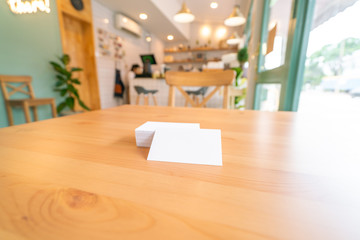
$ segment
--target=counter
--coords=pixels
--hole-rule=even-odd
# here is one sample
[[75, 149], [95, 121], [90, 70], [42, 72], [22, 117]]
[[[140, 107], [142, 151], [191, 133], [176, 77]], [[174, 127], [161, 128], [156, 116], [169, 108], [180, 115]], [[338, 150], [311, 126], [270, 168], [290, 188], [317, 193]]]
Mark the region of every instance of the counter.
[[[155, 95], [157, 99], [158, 106], [168, 106], [169, 87], [166, 83], [165, 79], [141, 78], [135, 78], [133, 79], [129, 79], [130, 103], [130, 104], [135, 105], [136, 101], [137, 94], [134, 87], [135, 85], [141, 86], [148, 90], [159, 90]], [[206, 104], [207, 107], [216, 108], [222, 108], [222, 104], [223, 98], [222, 92], [217, 92]], [[176, 90], [175, 99], [175, 105], [183, 107], [185, 104], [185, 99], [178, 90]], [[200, 87], [184, 87], [184, 90], [195, 90]], [[207, 94], [211, 92], [215, 87], [209, 87]], [[153, 100], [149, 98], [149, 104], [153, 106]], [[139, 104], [143, 105], [143, 99], [142, 97]]]

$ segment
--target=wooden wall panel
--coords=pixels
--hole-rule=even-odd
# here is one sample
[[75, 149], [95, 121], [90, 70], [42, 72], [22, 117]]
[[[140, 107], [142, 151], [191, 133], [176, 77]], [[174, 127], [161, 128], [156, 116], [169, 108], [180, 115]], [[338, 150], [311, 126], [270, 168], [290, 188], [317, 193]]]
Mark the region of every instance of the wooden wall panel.
[[[62, 40], [63, 52], [69, 54], [71, 58], [71, 63], [69, 65], [83, 68], [84, 72], [77, 73], [82, 84], [78, 88], [81, 99], [93, 110], [100, 109], [100, 102], [99, 91], [95, 59], [95, 51], [92, 27], [91, 4], [91, 0], [84, 0], [84, 9], [80, 11], [75, 10], [71, 4], [70, 0], [57, 1], [58, 5], [59, 19]], [[78, 105], [76, 108], [81, 109]]]
[[91, 24], [92, 24], [92, 15], [91, 4], [91, 0], [83, 0], [84, 5], [84, 9], [80, 11], [75, 10], [70, 1], [71, 0], [57, 0], [57, 5], [59, 10], [64, 13], [64, 12], [70, 15], [83, 21], [85, 21]]

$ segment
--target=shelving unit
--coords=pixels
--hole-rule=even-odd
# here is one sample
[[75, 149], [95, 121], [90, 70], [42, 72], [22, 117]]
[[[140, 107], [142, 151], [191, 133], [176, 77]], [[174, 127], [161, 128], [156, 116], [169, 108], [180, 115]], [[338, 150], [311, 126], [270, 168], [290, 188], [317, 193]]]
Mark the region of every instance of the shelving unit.
[[236, 52], [238, 50], [235, 48], [195, 48], [193, 49], [177, 50], [170, 50], [168, 49], [164, 51], [166, 55], [166, 53], [179, 53], [196, 52], [201, 52], [218, 51], [232, 51]]
[[[210, 61], [220, 61], [222, 56], [221, 52], [237, 52], [237, 48], [217, 48], [204, 47], [200, 48], [196, 48], [179, 50], [166, 49], [164, 52], [166, 56], [171, 56], [172, 54], [191, 53], [191, 58], [189, 55], [185, 57], [182, 58], [178, 57], [177, 58], [173, 57], [173, 61], [166, 61], [166, 57], [165, 58], [165, 64], [202, 64], [206, 63]], [[201, 59], [200, 57], [195, 55], [200, 53], [204, 53], [204, 54]], [[210, 53], [208, 54], [212, 56], [206, 56], [206, 53]], [[215, 53], [219, 51], [219, 54]]]
[[166, 62], [165, 60], [165, 64], [180, 64], [184, 63], [182, 64], [191, 63], [206, 63], [210, 61], [219, 61], [222, 59], [217, 58], [215, 59], [199, 60], [178, 60], [170, 62]]

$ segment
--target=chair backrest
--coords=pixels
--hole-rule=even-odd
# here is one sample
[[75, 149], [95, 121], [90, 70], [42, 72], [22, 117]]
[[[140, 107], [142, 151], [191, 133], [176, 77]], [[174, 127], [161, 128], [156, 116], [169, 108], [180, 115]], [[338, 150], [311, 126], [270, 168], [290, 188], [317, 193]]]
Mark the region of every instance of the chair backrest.
[[[169, 106], [175, 106], [175, 89], [176, 87], [189, 103], [194, 107], [200, 107], [204, 106], [217, 91], [224, 87], [224, 91], [223, 108], [227, 108], [228, 102], [228, 86], [231, 84], [235, 77], [235, 72], [232, 70], [224, 70], [226, 71], [206, 72], [166, 72], [165, 78], [167, 83], [170, 87], [169, 92]], [[192, 99], [184, 90], [181, 86], [197, 86], [204, 87], [215, 86], [215, 88], [205, 97], [201, 103], [197, 104]]]
[[[3, 94], [3, 96], [5, 100], [9, 100], [11, 96], [18, 92], [21, 93], [28, 95], [31, 99], [35, 98], [33, 89], [31, 85], [32, 78], [29, 76], [16, 76], [4, 75], [0, 75], [0, 83]], [[17, 86], [12, 85], [13, 84], [21, 84]], [[12, 89], [9, 92], [8, 89]]]

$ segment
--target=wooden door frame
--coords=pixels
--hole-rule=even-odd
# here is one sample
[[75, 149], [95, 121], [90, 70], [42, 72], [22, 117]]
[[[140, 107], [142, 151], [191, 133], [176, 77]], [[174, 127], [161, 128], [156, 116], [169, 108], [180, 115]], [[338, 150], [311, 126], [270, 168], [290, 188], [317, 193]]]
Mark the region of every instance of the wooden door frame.
[[63, 52], [66, 53], [67, 49], [67, 45], [66, 32], [64, 22], [64, 15], [66, 15], [76, 19], [84, 23], [87, 27], [86, 31], [91, 31], [87, 35], [89, 36], [87, 40], [87, 47], [88, 51], [87, 62], [88, 66], [87, 69], [84, 69], [84, 73], [87, 77], [88, 84], [91, 97], [89, 102], [85, 102], [92, 110], [96, 110], [101, 108], [100, 101], [100, 97], [96, 64], [95, 55], [95, 43], [93, 33], [93, 26], [92, 15], [91, 0], [84, 0], [84, 9], [80, 11], [75, 10], [72, 6], [70, 0], [57, 0], [57, 7], [61, 38]]

